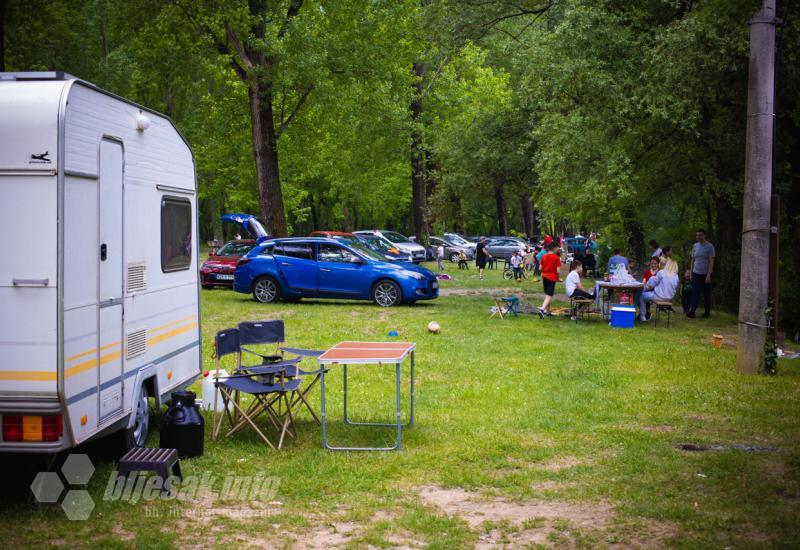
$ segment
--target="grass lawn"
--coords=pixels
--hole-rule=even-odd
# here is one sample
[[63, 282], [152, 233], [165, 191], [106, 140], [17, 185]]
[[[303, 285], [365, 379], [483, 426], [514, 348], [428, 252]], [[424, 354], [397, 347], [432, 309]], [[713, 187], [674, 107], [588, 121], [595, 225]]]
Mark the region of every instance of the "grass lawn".
[[[144, 546], [225, 545], [270, 546], [427, 546], [445, 548], [506, 544], [512, 546], [641, 546], [738, 547], [795, 546], [800, 540], [800, 363], [781, 360], [778, 377], [742, 376], [735, 373], [735, 317], [716, 312], [711, 319], [690, 320], [674, 314], [672, 327], [644, 325], [631, 330], [614, 330], [598, 319], [577, 324], [563, 318], [540, 319], [530, 314], [505, 320], [489, 319], [492, 289], [515, 288], [525, 301], [540, 303], [541, 284], [504, 282], [498, 269], [479, 282], [474, 266], [466, 273], [446, 264], [455, 281], [442, 281], [443, 295], [436, 301], [387, 310], [364, 302], [306, 300], [296, 304], [260, 305], [246, 295], [221, 290], [203, 291], [203, 352], [208, 369], [214, 332], [243, 320], [285, 319], [289, 346], [325, 348], [345, 339], [386, 340], [389, 330], [399, 331], [399, 340], [417, 342], [417, 424], [403, 433], [404, 450], [394, 453], [333, 453], [321, 449], [319, 427], [307, 413], [300, 414], [297, 439], [289, 439], [281, 452], [269, 450], [251, 430], [207, 445], [204, 457], [183, 462], [183, 475], [269, 476], [273, 492], [260, 501], [200, 498], [183, 501], [102, 501], [114, 460], [97, 458], [97, 471], [87, 487], [97, 505], [89, 521], [68, 521], [58, 507], [33, 507], [22, 490], [1, 500], [0, 538], [6, 547], [61, 545]], [[393, 369], [386, 367], [351, 368], [352, 417], [391, 421]], [[341, 377], [334, 371], [328, 390], [331, 439], [338, 444], [383, 444], [392, 441], [391, 430], [342, 427]], [[676, 449], [678, 444], [720, 445], [702, 453]], [[713, 332], [725, 335], [725, 346], [717, 351], [710, 343]], [[430, 335], [425, 326], [433, 319], [442, 325], [442, 334]]]

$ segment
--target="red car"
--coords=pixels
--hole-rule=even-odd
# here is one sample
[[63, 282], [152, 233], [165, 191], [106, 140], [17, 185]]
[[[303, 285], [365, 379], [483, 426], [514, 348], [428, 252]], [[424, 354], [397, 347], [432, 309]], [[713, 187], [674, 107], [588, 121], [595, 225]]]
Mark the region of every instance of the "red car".
[[201, 286], [205, 289], [210, 289], [216, 286], [233, 287], [234, 273], [239, 259], [253, 248], [256, 244], [254, 240], [234, 240], [227, 243], [219, 249], [204, 262], [200, 269]]

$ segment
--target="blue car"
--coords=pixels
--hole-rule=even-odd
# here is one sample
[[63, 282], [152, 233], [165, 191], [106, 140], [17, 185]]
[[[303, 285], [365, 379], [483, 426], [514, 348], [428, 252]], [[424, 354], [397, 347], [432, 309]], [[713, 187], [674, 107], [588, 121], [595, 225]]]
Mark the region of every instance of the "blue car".
[[256, 246], [240, 260], [235, 271], [234, 291], [252, 294], [255, 300], [264, 303], [273, 303], [279, 300], [296, 301], [304, 297], [371, 300], [383, 307], [396, 306], [402, 303], [437, 298], [439, 290], [436, 276], [428, 269], [409, 263], [384, 261], [383, 257], [360, 242], [344, 242], [329, 238], [287, 238], [269, 240]]

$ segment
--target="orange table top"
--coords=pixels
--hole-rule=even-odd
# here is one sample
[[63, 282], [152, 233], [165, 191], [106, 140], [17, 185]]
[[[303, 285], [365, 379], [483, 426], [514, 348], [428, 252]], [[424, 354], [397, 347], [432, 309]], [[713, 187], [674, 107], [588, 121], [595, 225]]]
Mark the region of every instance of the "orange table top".
[[402, 362], [416, 347], [415, 343], [401, 342], [361, 342], [347, 341], [337, 344], [329, 349], [318, 358], [319, 362], [323, 364], [353, 364], [360, 363], [364, 364], [383, 363], [395, 363]]

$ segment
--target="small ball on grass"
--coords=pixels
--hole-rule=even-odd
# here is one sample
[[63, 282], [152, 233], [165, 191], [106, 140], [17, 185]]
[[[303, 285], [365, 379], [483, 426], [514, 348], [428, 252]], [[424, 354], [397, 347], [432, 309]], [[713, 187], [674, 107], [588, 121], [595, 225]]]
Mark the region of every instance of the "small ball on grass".
[[429, 332], [430, 332], [434, 334], [439, 334], [441, 330], [439, 323], [435, 321], [431, 321], [427, 326]]

